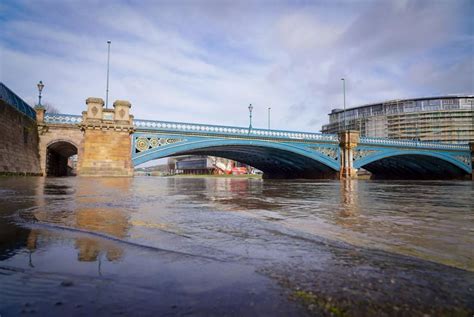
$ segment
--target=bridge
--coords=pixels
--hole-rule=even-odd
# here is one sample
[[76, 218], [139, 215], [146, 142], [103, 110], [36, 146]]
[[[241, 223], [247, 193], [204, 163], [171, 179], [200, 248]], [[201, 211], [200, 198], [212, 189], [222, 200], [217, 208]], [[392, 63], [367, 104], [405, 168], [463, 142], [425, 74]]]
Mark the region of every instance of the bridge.
[[113, 109], [105, 109], [103, 100], [99, 98], [87, 98], [87, 110], [80, 115], [48, 114], [42, 109], [36, 109], [40, 141], [40, 158], [43, 171], [47, 175], [64, 175], [66, 158], [73, 154], [78, 154], [77, 174], [85, 176], [133, 176], [133, 167], [151, 160], [178, 155], [211, 155], [239, 161], [262, 170], [265, 178], [311, 178], [315, 179], [356, 178], [358, 169], [362, 168], [371, 172], [374, 178], [407, 179], [460, 179], [472, 177], [474, 144], [447, 144], [363, 137], [356, 131], [344, 131], [338, 135], [315, 133], [187, 123], [135, 119], [130, 113], [131, 104], [126, 101], [115, 101]]

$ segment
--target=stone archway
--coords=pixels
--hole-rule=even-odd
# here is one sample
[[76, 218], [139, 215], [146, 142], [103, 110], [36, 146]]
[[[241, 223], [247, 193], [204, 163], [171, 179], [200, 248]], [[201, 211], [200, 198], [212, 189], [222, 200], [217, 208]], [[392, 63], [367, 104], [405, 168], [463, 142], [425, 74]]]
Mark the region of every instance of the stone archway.
[[47, 146], [46, 153], [46, 176], [52, 176], [56, 177], [63, 176], [76, 176], [76, 169], [78, 149], [77, 146], [72, 143], [68, 141], [62, 140], [59, 140], [52, 142]]

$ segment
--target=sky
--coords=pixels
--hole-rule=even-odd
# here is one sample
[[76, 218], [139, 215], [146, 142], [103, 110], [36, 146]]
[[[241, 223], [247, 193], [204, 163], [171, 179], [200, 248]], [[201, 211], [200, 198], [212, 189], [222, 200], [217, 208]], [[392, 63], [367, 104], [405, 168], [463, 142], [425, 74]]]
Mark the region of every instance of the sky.
[[130, 100], [135, 118], [225, 125], [248, 126], [248, 104], [253, 104], [253, 127], [267, 128], [267, 110], [271, 106], [271, 127], [277, 129], [317, 132], [328, 120], [328, 113], [334, 108], [343, 108], [342, 78], [346, 79], [347, 107], [393, 99], [452, 94], [474, 94], [474, 1], [449, 0], [397, 1], [267, 1], [217, 1], [170, 1], [82, 1], [2, 0], [0, 4], [0, 80], [30, 104], [37, 103], [37, 81], [44, 81], [43, 101], [52, 104], [63, 113], [80, 114], [85, 108], [85, 99], [92, 96], [105, 99], [107, 60], [107, 40], [111, 41], [109, 106], [117, 99]]

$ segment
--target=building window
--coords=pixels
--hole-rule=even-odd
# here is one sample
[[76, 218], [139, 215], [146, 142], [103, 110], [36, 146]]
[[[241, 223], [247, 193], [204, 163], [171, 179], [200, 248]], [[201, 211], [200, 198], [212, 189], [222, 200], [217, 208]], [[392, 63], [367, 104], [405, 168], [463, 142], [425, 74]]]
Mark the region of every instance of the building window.
[[454, 100], [450, 99], [445, 99], [444, 101], [443, 99], [443, 104], [446, 105], [450, 105], [454, 104]]

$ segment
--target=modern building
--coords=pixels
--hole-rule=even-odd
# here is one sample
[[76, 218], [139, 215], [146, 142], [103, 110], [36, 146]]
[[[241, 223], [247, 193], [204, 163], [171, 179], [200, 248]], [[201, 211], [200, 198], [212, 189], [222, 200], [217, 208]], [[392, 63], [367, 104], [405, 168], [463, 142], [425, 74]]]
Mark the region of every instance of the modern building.
[[245, 174], [251, 172], [251, 168], [246, 165], [232, 160], [212, 156], [190, 155], [184, 155], [182, 156], [172, 157], [168, 159], [168, 168], [172, 174]]
[[323, 125], [321, 133], [337, 133], [345, 129], [360, 130], [361, 136], [441, 142], [452, 143], [466, 143], [474, 140], [474, 95], [448, 95], [446, 96], [392, 100], [349, 108], [345, 112], [341, 109], [333, 109], [329, 115], [329, 124]]

